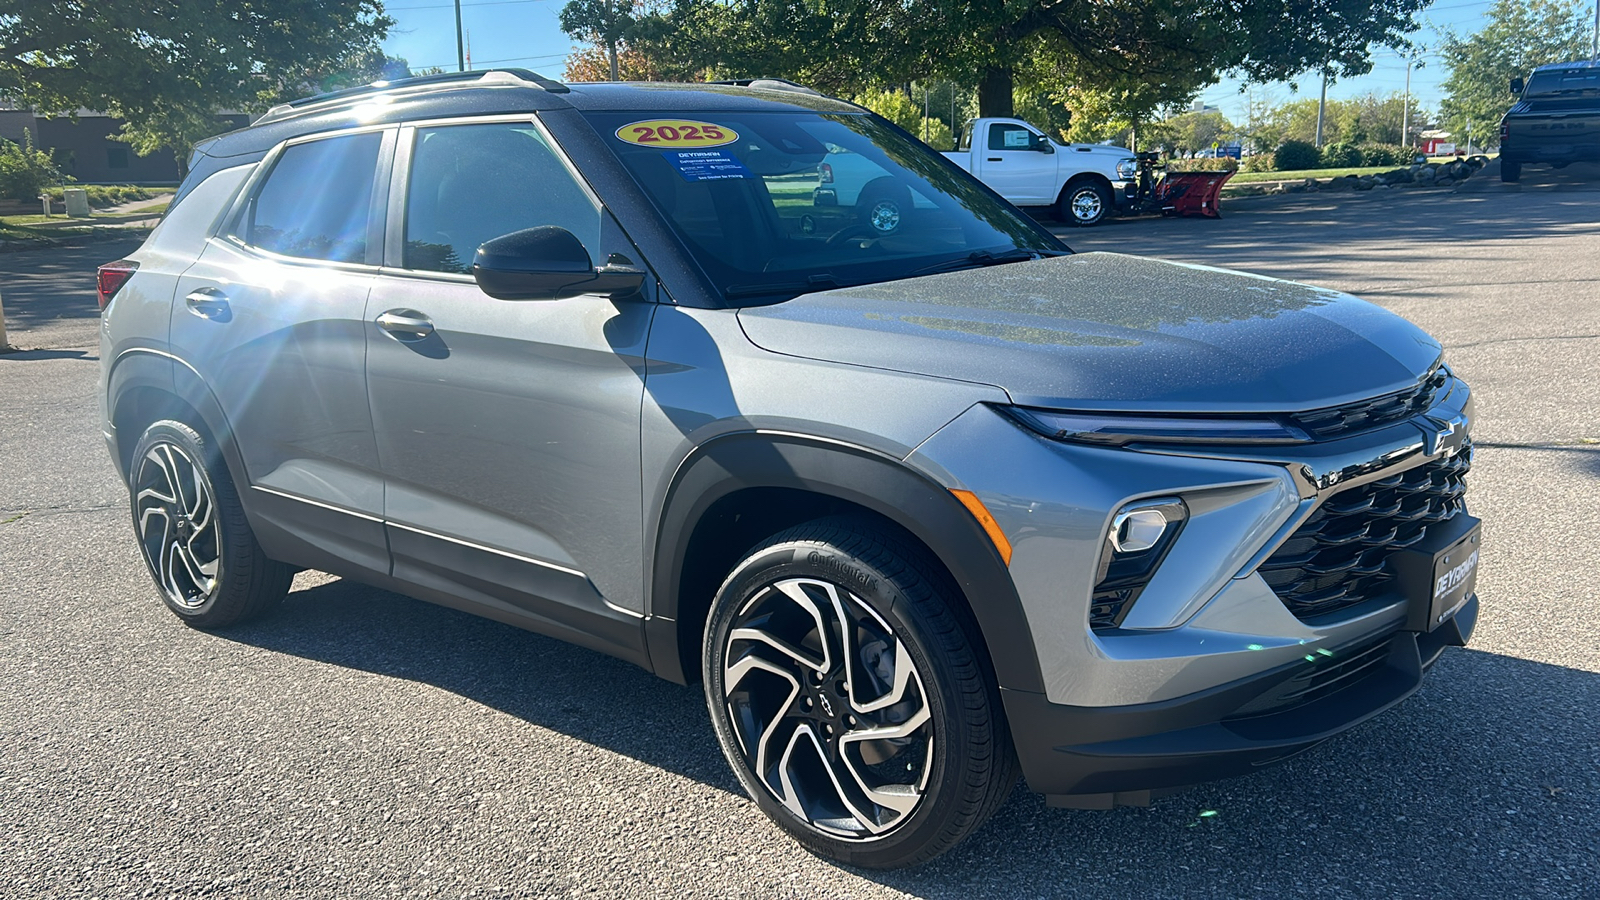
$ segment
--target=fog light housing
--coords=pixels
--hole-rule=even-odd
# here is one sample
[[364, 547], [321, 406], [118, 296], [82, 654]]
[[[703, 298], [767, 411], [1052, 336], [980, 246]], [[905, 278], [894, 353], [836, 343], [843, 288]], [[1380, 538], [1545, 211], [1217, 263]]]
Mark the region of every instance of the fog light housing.
[[1173, 497], [1138, 501], [1122, 508], [1114, 516], [1099, 561], [1096, 584], [1090, 606], [1090, 626], [1096, 630], [1114, 629], [1119, 626], [1175, 541], [1188, 517], [1187, 507], [1181, 499]]

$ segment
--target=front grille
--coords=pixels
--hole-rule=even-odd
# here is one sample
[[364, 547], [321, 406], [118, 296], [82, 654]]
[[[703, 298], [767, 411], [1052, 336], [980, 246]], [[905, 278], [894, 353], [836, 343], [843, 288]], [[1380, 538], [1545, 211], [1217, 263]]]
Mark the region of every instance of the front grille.
[[1395, 576], [1386, 564], [1391, 553], [1422, 541], [1428, 527], [1464, 511], [1465, 477], [1470, 467], [1471, 449], [1469, 444], [1458, 454], [1340, 492], [1328, 500], [1257, 570], [1295, 616], [1303, 620], [1336, 613], [1383, 594]]
[[1390, 655], [1391, 637], [1385, 637], [1375, 642], [1336, 651], [1320, 650], [1307, 656], [1305, 665], [1291, 678], [1283, 682], [1274, 690], [1252, 701], [1234, 712], [1228, 718], [1240, 718], [1283, 710], [1320, 699], [1355, 684], [1379, 671]]
[[1405, 420], [1432, 407], [1439, 391], [1446, 385], [1450, 378], [1449, 372], [1439, 365], [1415, 386], [1401, 391], [1340, 406], [1293, 414], [1289, 417], [1316, 440], [1325, 440], [1344, 436]]

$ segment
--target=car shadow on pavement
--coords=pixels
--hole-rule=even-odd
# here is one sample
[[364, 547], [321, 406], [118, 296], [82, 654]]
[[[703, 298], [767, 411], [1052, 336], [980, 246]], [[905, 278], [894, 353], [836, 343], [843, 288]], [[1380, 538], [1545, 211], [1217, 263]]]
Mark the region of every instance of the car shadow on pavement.
[[229, 629], [220, 637], [308, 659], [421, 683], [445, 690], [537, 725], [731, 792], [741, 791], [717, 747], [700, 687], [675, 685], [624, 661], [534, 633], [347, 580], [338, 580], [291, 592], [282, 609], [266, 619]]
[[[1021, 784], [995, 818], [950, 853], [921, 868], [890, 873], [856, 870], [859, 875], [901, 891], [928, 897], [1091, 895], [1137, 897], [1164, 883], [1189, 896], [1285, 896], [1316, 893], [1386, 895], [1395, 884], [1414, 884], [1434, 896], [1467, 896], [1498, 883], [1526, 885], [1531, 894], [1583, 896], [1579, 886], [1598, 884], [1593, 844], [1600, 827], [1600, 737], [1591, 713], [1600, 707], [1600, 674], [1467, 649], [1447, 651], [1416, 696], [1367, 724], [1289, 761], [1248, 777], [1194, 787], [1144, 808], [1093, 811], [1053, 810]], [[344, 580], [297, 590], [271, 619], [226, 631], [226, 638], [295, 656], [434, 686], [543, 727], [735, 794], [741, 792], [714, 742], [700, 688], [675, 685], [607, 656], [494, 622]]]

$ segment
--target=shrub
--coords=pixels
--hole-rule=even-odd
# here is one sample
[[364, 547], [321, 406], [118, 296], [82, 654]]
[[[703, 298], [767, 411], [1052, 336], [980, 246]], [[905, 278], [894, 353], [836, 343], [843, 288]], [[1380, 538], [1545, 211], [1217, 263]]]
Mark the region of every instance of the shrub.
[[1275, 154], [1270, 152], [1258, 152], [1253, 155], [1244, 159], [1241, 166], [1241, 170], [1247, 172], [1266, 172], [1275, 170]]
[[61, 180], [62, 176], [52, 162], [48, 153], [33, 148], [31, 133], [27, 133], [23, 146], [7, 140], [0, 140], [0, 195], [8, 199], [25, 201], [36, 199], [44, 188]]
[[1186, 160], [1180, 159], [1175, 159], [1167, 161], [1166, 168], [1170, 171], [1236, 171], [1239, 167], [1240, 161], [1227, 157], [1210, 159], [1203, 158]]
[[1323, 150], [1321, 156], [1322, 166], [1332, 168], [1357, 167], [1364, 165], [1362, 149], [1353, 144], [1342, 142], [1338, 142], [1327, 145]]
[[1361, 151], [1366, 165], [1373, 166], [1394, 166], [1408, 163], [1408, 156], [1404, 148], [1394, 145], [1369, 143], [1361, 145]]
[[1278, 147], [1274, 154], [1275, 166], [1280, 171], [1293, 171], [1321, 168], [1321, 152], [1312, 143], [1290, 139]]

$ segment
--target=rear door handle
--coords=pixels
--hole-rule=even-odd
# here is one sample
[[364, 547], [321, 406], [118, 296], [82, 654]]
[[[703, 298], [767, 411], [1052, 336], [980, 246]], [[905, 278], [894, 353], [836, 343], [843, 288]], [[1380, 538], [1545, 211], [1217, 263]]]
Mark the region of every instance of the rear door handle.
[[410, 309], [393, 309], [380, 314], [375, 320], [377, 325], [398, 340], [405, 342], [421, 341], [434, 333], [435, 329], [430, 319], [423, 313]]
[[995, 157], [986, 158], [988, 162], [993, 162], [997, 163], [1003, 161], [1003, 158]]
[[211, 287], [203, 287], [190, 292], [185, 298], [186, 304], [191, 312], [203, 318], [216, 320], [226, 318], [229, 312], [228, 298], [221, 290]]

